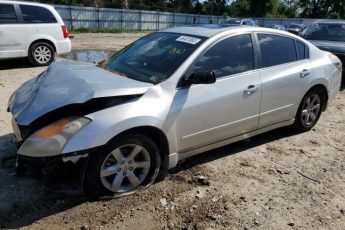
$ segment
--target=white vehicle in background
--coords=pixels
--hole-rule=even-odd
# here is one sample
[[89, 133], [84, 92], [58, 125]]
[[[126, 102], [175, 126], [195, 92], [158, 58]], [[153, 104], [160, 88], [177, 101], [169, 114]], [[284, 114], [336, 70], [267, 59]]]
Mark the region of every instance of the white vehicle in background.
[[71, 42], [69, 38], [68, 32], [64, 23], [57, 11], [51, 6], [42, 4], [12, 1], [0, 1], [0, 60], [5, 59], [27, 57], [32, 64], [36, 66], [43, 66], [48, 65], [53, 62], [56, 54], [63, 54], [71, 51]]

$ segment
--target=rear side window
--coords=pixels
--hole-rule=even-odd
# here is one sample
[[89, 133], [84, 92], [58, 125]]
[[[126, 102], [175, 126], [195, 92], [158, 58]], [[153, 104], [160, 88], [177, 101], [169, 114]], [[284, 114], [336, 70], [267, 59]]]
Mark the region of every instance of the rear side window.
[[258, 34], [259, 43], [261, 51], [262, 63], [262, 67], [268, 67], [287, 63], [296, 61], [297, 57], [295, 45], [295, 40], [285, 37], [277, 35], [265, 34]]
[[14, 5], [10, 4], [0, 4], [0, 24], [10, 24], [17, 23], [18, 21], [17, 16], [15, 12]]
[[248, 34], [244, 35], [240, 35], [224, 39], [213, 46], [208, 50], [200, 57], [196, 61], [188, 72], [191, 73], [194, 71], [214, 71], [217, 78], [231, 75], [236, 74], [254, 69], [254, 60], [253, 45], [251, 35]]
[[309, 58], [309, 51], [306, 45], [298, 41], [296, 41], [297, 56], [297, 60], [301, 60]]
[[20, 5], [21, 11], [22, 11], [23, 19], [25, 23], [56, 23], [57, 21], [53, 14], [47, 9], [42, 7], [36, 6], [24, 5]]

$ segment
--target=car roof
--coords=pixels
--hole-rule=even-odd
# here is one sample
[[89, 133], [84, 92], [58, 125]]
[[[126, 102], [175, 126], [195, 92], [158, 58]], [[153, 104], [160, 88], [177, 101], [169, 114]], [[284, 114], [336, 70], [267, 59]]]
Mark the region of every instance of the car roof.
[[219, 24], [206, 24], [204, 25], [197, 25], [185, 26], [169, 28], [161, 31], [161, 32], [165, 32], [176, 33], [192, 35], [204, 37], [212, 37], [220, 33], [225, 32], [227, 31], [236, 33], [237, 32], [266, 32], [291, 36], [291, 34], [286, 32], [280, 31], [274, 29], [259, 27], [250, 26], [236, 25], [232, 26]]
[[50, 5], [44, 4], [33, 2], [26, 2], [20, 1], [4, 0], [5, 1], [1, 0], [0, 3], [5, 4], [3, 3], [8, 4], [13, 4], [17, 3], [15, 4], [29, 5], [38, 6], [51, 9], [54, 9], [54, 7]]

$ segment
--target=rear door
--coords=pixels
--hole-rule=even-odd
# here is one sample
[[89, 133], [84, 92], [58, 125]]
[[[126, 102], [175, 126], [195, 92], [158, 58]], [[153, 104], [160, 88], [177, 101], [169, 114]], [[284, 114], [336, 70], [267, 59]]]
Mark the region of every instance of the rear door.
[[0, 3], [0, 59], [4, 58], [19, 57], [24, 56], [23, 48], [23, 44], [24, 36], [22, 32], [22, 28], [20, 24], [20, 15], [16, 9], [15, 4], [4, 3]]
[[219, 41], [202, 54], [192, 65], [185, 75], [189, 75], [195, 71], [214, 71], [218, 80], [213, 84], [205, 85], [193, 85], [190, 87], [177, 89], [173, 104], [181, 106], [176, 121], [176, 129], [179, 148], [179, 152], [184, 152], [255, 130], [258, 126], [261, 91], [261, 84], [260, 71], [255, 70], [254, 48], [251, 34], [243, 34], [229, 37]]
[[56, 40], [63, 40], [63, 34], [61, 28], [61, 26], [56, 18], [50, 9], [40, 6], [33, 5], [19, 4], [20, 8], [23, 19], [24, 25], [22, 29], [26, 36], [26, 49], [28, 50], [32, 42], [39, 39], [46, 39], [56, 43]]
[[261, 128], [281, 122], [294, 119], [299, 105], [303, 96], [307, 89], [312, 78], [312, 68], [309, 59], [309, 52], [306, 45], [299, 41], [287, 36], [283, 36], [275, 34], [270, 34], [258, 33], [257, 36], [261, 57], [262, 79], [262, 91], [261, 108], [259, 126]]

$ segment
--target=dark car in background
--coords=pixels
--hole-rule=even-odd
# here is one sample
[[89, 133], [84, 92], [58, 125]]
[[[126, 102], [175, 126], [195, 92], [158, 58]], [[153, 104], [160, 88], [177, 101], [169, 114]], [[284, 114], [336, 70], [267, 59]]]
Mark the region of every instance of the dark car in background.
[[255, 20], [249, 18], [241, 19], [236, 18], [232, 18], [230, 19], [226, 19], [223, 24], [226, 25], [242, 25], [253, 26], [257, 26], [257, 24]]
[[289, 31], [291, 33], [298, 35], [306, 29], [306, 26], [303, 24], [298, 24], [292, 23], [287, 27], [287, 31]]
[[[328, 51], [334, 54], [342, 61], [343, 65], [345, 65], [345, 20], [320, 20], [311, 24], [307, 29], [303, 36], [303, 37], [311, 42], [320, 49], [323, 50]], [[344, 86], [345, 82], [344, 78], [345, 74], [343, 69], [343, 75], [342, 86]]]
[[283, 25], [276, 24], [274, 25], [270, 25], [269, 28], [271, 28], [279, 30], [286, 31], [286, 27]]

